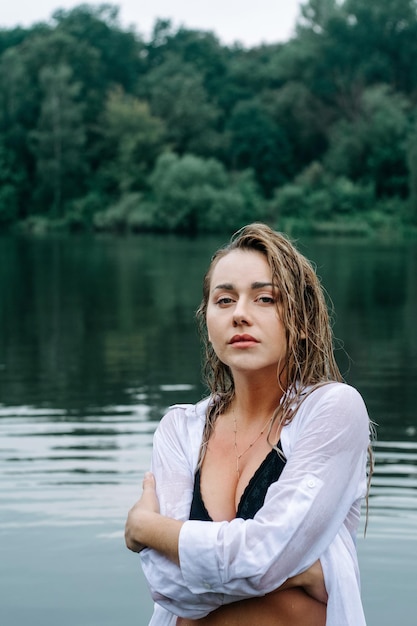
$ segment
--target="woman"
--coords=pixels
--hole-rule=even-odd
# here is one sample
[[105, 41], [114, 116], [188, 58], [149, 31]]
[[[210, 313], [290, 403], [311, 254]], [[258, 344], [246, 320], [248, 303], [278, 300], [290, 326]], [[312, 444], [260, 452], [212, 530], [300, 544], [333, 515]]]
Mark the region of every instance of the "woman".
[[207, 333], [206, 371], [211, 393], [209, 398], [194, 406], [174, 406], [162, 420], [155, 434], [151, 475], [145, 477], [142, 497], [129, 513], [126, 528], [126, 546], [141, 553], [142, 566], [156, 604], [151, 626], [203, 624], [212, 625], [363, 626], [365, 622], [361, 603], [355, 541], [362, 499], [366, 492], [366, 459], [369, 442], [369, 419], [361, 397], [354, 389], [343, 383], [333, 355], [332, 335], [324, 296], [314, 269], [286, 238], [262, 224], [252, 224], [239, 231], [228, 246], [215, 254], [206, 276], [198, 316]]

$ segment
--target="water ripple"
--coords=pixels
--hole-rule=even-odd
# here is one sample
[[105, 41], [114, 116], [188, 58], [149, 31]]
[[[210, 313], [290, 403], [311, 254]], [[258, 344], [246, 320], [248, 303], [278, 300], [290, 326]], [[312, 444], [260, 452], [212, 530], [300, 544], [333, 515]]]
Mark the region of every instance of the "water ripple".
[[[61, 410], [27, 407], [0, 407], [0, 496], [3, 512], [0, 528], [21, 526], [66, 525], [104, 523], [114, 519], [122, 526], [127, 511], [138, 495], [143, 474], [149, 467], [153, 434], [157, 423], [151, 417], [151, 407], [142, 402], [131, 406], [109, 406], [85, 415], [75, 415]], [[417, 443], [410, 441], [375, 442], [375, 468], [369, 502], [369, 518], [368, 535], [380, 537], [394, 536], [417, 539]]]

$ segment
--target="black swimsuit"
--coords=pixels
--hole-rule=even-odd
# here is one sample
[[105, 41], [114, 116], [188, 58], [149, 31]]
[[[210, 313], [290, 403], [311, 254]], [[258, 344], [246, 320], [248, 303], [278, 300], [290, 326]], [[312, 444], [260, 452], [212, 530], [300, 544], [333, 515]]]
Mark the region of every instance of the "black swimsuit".
[[[266, 495], [268, 489], [271, 484], [277, 481], [285, 465], [285, 460], [275, 450], [271, 450], [258, 468], [245, 489], [240, 500], [237, 511], [236, 517], [247, 519], [253, 518], [258, 511], [263, 505]], [[212, 521], [202, 499], [200, 481], [200, 469], [198, 469], [195, 475], [194, 488], [189, 520]], [[278, 442], [278, 448], [282, 451], [281, 444], [282, 443]]]

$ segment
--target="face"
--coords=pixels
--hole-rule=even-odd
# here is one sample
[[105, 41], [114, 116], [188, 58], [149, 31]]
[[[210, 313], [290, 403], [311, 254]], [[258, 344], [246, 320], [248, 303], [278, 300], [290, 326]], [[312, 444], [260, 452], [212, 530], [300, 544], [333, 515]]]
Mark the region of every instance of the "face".
[[234, 376], [239, 372], [253, 373], [257, 371], [268, 372], [276, 378], [278, 369], [280, 370], [286, 354], [286, 345], [285, 330], [277, 312], [277, 286], [272, 285], [272, 273], [265, 256], [258, 251], [233, 250], [218, 260], [212, 272], [206, 319], [209, 339], [219, 359], [229, 366]]

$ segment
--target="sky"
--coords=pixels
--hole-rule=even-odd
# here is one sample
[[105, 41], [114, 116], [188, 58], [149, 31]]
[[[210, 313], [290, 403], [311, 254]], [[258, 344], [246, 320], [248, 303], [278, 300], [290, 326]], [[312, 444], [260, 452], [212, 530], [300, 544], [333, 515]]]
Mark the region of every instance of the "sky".
[[[134, 26], [135, 30], [146, 38], [150, 36], [156, 18], [171, 19], [175, 27], [182, 26], [186, 28], [213, 31], [224, 45], [238, 42], [247, 47], [255, 46], [262, 43], [274, 43], [288, 40], [292, 35], [301, 0], [119, 0], [107, 0], [108, 3], [120, 6], [119, 19], [123, 27]], [[18, 25], [27, 27], [41, 21], [48, 21], [56, 9], [60, 8], [68, 10], [83, 3], [83, 0], [11, 0], [7, 1], [2, 0], [0, 11], [0, 27], [8, 29]], [[85, 0], [87, 4], [101, 5], [106, 0], [92, 1]]]

